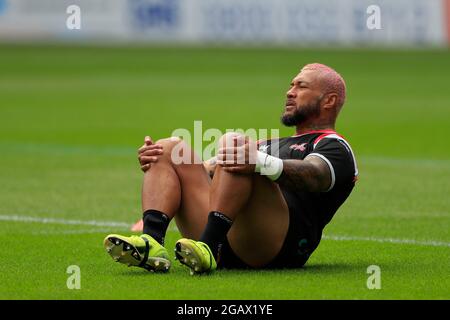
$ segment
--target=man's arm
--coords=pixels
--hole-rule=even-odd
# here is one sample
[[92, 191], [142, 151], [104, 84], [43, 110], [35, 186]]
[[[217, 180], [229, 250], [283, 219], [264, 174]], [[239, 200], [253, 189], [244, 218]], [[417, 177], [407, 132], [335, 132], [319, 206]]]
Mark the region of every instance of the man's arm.
[[330, 168], [324, 160], [316, 156], [308, 156], [303, 160], [283, 160], [283, 171], [280, 177], [275, 181], [280, 185], [286, 188], [294, 191], [323, 192], [328, 190], [332, 181]]

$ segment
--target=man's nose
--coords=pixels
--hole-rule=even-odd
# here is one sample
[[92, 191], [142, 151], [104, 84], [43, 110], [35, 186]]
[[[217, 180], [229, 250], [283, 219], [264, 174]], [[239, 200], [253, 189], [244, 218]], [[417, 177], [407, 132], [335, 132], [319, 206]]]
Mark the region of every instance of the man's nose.
[[287, 98], [294, 98], [296, 97], [295, 92], [293, 89], [295, 88], [291, 88], [287, 91], [286, 96], [287, 94]]

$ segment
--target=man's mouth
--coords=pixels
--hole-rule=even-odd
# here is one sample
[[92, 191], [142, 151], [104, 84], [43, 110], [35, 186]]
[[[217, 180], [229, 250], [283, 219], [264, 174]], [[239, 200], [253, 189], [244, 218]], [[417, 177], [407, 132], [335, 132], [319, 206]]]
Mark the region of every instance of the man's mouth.
[[285, 105], [285, 111], [291, 111], [295, 109], [296, 107], [295, 102], [289, 101], [287, 101]]
[[287, 100], [285, 104], [286, 107], [295, 107], [296, 105], [295, 101], [289, 100]]

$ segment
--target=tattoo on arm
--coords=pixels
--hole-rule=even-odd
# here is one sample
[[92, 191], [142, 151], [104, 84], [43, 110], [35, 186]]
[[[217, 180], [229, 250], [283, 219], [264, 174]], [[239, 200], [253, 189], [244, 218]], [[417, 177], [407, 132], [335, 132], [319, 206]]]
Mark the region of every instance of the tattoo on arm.
[[304, 160], [283, 160], [283, 171], [280, 177], [276, 182], [285, 187], [291, 190], [296, 191], [321, 192], [325, 191], [330, 187], [331, 181], [331, 174], [330, 169], [324, 160], [315, 156], [306, 157]]

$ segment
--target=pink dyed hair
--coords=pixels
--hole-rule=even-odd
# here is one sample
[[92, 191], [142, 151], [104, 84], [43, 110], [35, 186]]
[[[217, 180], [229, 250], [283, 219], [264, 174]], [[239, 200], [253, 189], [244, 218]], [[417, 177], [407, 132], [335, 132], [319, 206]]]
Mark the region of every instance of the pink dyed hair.
[[312, 70], [318, 72], [322, 86], [324, 87], [324, 92], [327, 93], [333, 92], [338, 95], [337, 102], [338, 108], [342, 107], [345, 101], [346, 95], [346, 85], [344, 80], [340, 74], [330, 67], [323, 64], [317, 63], [312, 63], [304, 66], [301, 70]]

